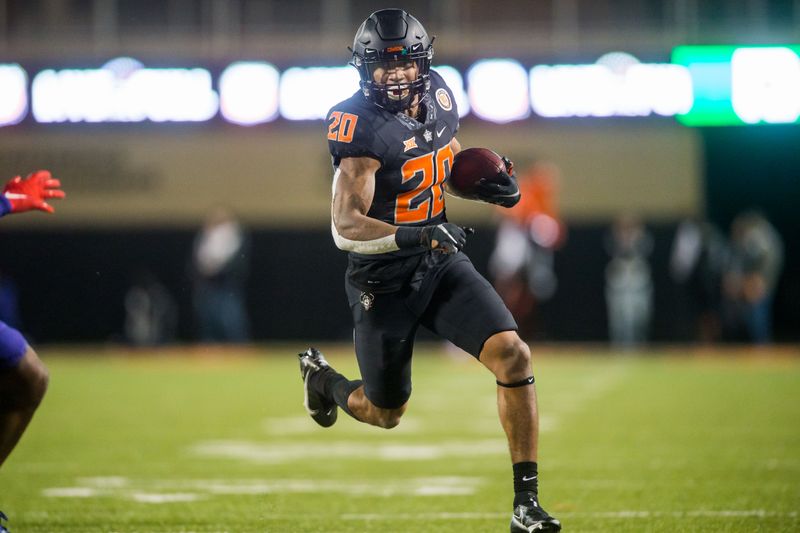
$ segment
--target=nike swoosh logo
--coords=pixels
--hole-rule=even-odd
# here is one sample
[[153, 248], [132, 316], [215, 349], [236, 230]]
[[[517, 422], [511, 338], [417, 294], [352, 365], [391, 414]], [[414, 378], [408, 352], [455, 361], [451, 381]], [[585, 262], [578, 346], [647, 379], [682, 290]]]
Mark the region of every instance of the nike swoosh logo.
[[529, 481], [537, 479], [538, 475], [533, 475], [535, 476], [529, 477], [523, 476], [522, 481]]
[[448, 126], [443, 126], [443, 128], [439, 131], [436, 132], [437, 136], [437, 138], [442, 136], [447, 127]]

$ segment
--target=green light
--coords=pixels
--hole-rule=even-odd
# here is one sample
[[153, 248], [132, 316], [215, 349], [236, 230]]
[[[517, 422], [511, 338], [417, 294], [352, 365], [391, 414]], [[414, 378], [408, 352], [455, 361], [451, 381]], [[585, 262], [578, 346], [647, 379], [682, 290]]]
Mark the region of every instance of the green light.
[[[694, 104], [688, 112], [677, 116], [679, 122], [687, 126], [714, 126], [771, 123], [800, 123], [800, 90], [794, 91], [795, 86], [800, 87], [800, 45], [783, 46], [678, 46], [672, 52], [672, 63], [682, 65], [688, 68], [692, 79]], [[735, 51], [744, 49], [763, 50], [765, 59], [780, 55], [781, 51], [791, 50], [798, 56], [796, 65], [791, 64], [791, 53], [789, 68], [785, 68], [786, 58], [784, 53], [782, 64], [776, 64], [775, 69], [755, 67], [753, 76], [740, 76], [735, 82], [732, 64]], [[789, 116], [785, 120], [768, 118], [772, 116]], [[740, 116], [744, 108], [747, 112], [747, 121]], [[734, 85], [739, 92], [734, 99]], [[775, 94], [782, 96], [780, 100], [773, 99]]]

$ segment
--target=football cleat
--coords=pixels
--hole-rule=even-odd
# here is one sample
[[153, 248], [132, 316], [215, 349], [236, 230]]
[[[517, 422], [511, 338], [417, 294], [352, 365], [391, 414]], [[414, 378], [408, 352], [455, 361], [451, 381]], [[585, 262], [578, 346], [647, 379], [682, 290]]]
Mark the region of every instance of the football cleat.
[[553, 532], [561, 531], [561, 526], [560, 521], [552, 517], [545, 511], [541, 508], [536, 500], [532, 500], [529, 505], [517, 505], [511, 518], [510, 531], [512, 533]]
[[8, 519], [8, 518], [1, 510], [0, 513], [0, 533], [10, 533], [9, 530], [5, 527], [5, 523]]
[[303, 353], [298, 354], [300, 367], [300, 371], [304, 386], [304, 407], [313, 420], [323, 427], [330, 427], [337, 421], [338, 409], [335, 403], [325, 399], [320, 393], [309, 387], [309, 378], [313, 373], [330, 370], [330, 366], [325, 359], [321, 352], [315, 348], [311, 347]]

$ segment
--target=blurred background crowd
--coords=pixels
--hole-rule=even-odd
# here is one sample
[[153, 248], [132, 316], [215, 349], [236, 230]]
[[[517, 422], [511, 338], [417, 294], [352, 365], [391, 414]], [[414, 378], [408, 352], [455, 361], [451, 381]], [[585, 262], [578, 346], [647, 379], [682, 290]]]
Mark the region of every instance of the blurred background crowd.
[[[675, 229], [669, 253], [669, 288], [676, 292], [681, 311], [675, 320], [690, 330], [680, 338], [707, 344], [721, 341], [767, 343], [773, 340], [772, 309], [775, 292], [783, 267], [784, 245], [780, 234], [760, 211], [745, 211], [735, 217], [727, 236], [712, 223], [697, 216], [680, 221]], [[555, 297], [559, 285], [554, 259], [567, 240], [567, 228], [558, 211], [558, 169], [551, 163], [536, 163], [519, 176], [524, 199], [512, 209], [497, 211], [500, 221], [489, 269], [497, 289], [515, 316], [525, 339], [548, 338], [537, 308]], [[650, 340], [655, 303], [653, 269], [650, 258], [654, 247], [653, 236], [640, 216], [622, 212], [611, 223], [604, 238], [604, 246], [609, 258], [605, 270], [605, 300], [608, 340], [621, 349], [640, 347]]]
[[[362, 0], [28, 0], [0, 0], [0, 175], [7, 177], [47, 167], [70, 194], [56, 215], [4, 220], [0, 228], [0, 319], [23, 330], [35, 342], [124, 342], [139, 346], [184, 342], [241, 342], [275, 340], [350, 339], [350, 320], [342, 290], [345, 256], [335, 248], [329, 234], [330, 162], [326, 147], [324, 113], [330, 104], [357, 90], [347, 48], [360, 21], [384, 4]], [[652, 342], [797, 342], [800, 338], [800, 221], [795, 205], [800, 193], [800, 44], [800, 5], [797, 1], [599, 0], [408, 1], [402, 4], [436, 36], [434, 66], [440, 65], [462, 101], [461, 144], [491, 148], [514, 159], [524, 198], [516, 208], [504, 211], [449, 198], [449, 219], [478, 228], [465, 250], [503, 296], [528, 341], [606, 341], [624, 349]], [[728, 93], [730, 113], [701, 112], [701, 82], [713, 81], [718, 102], [721, 84], [733, 84], [748, 63], [749, 45], [775, 45], [758, 54], [749, 80], [763, 78], [744, 105]], [[137, 72], [157, 73], [175, 76], [135, 112], [122, 107]], [[541, 90], [566, 71], [573, 77], [561, 92]], [[609, 83], [587, 84], [584, 71]]]

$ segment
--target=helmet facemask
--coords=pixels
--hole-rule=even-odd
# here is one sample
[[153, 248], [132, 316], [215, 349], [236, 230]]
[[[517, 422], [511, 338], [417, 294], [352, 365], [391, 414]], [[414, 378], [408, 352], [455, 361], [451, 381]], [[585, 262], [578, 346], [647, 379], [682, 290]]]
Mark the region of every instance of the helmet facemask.
[[[417, 104], [427, 93], [430, 87], [430, 78], [429, 73], [433, 49], [430, 45], [426, 48], [418, 43], [410, 48], [403, 46], [391, 46], [382, 50], [366, 49], [363, 55], [354, 52], [351, 64], [358, 70], [361, 79], [360, 86], [365, 97], [381, 107], [393, 113], [405, 111]], [[387, 78], [386, 74], [397, 68], [404, 70], [405, 76], [391, 75]], [[416, 68], [416, 78], [410, 80], [407, 73]], [[383, 71], [383, 81], [376, 75], [376, 71]]]

